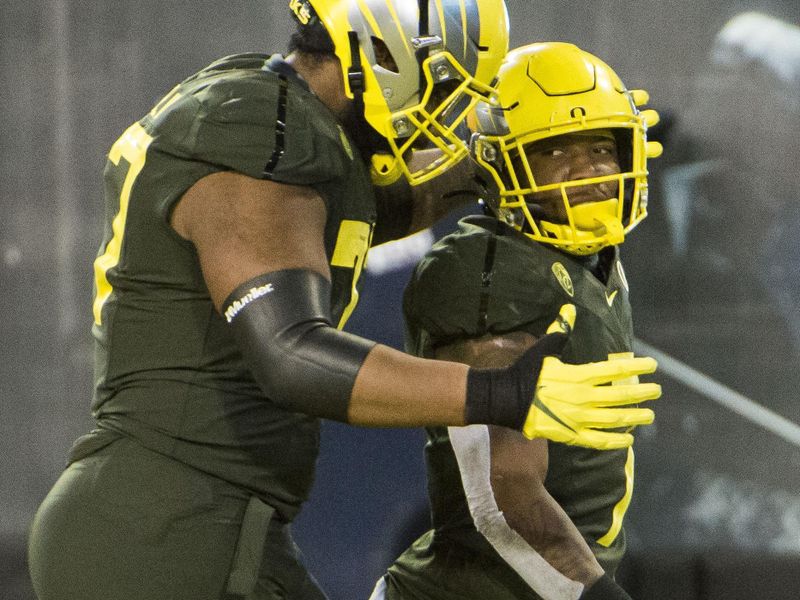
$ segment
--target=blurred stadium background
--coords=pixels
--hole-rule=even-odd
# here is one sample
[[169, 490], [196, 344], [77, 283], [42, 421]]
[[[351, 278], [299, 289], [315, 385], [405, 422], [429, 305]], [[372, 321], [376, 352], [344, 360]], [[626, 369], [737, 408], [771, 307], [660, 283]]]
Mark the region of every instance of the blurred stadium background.
[[[571, 41], [607, 60], [631, 88], [646, 88], [663, 121], [651, 133], [666, 146], [665, 156], [652, 164], [651, 214], [623, 247], [640, 345], [664, 357], [657, 379], [664, 387], [655, 425], [641, 432], [637, 445], [637, 483], [627, 522], [631, 549], [619, 575], [636, 599], [784, 599], [800, 597], [800, 323], [800, 189], [797, 172], [800, 156], [800, 8], [796, 0], [597, 0], [582, 2], [508, 0], [514, 46], [541, 40]], [[285, 1], [229, 0], [94, 2], [86, 0], [4, 0], [0, 5], [0, 211], [0, 599], [32, 600], [24, 556], [26, 530], [34, 511], [58, 475], [71, 442], [90, 426], [88, 411], [91, 383], [91, 265], [99, 239], [102, 211], [101, 173], [105, 154], [121, 130], [149, 109], [175, 82], [220, 56], [241, 51], [282, 52], [291, 30]], [[366, 599], [374, 582], [399, 551], [427, 525], [422, 433], [417, 430], [367, 430], [326, 423], [315, 493], [296, 525], [296, 537], [312, 570], [334, 600]], [[348, 329], [398, 347], [403, 345], [399, 301], [411, 265], [460, 215], [453, 215], [429, 231], [371, 253], [364, 298]]]

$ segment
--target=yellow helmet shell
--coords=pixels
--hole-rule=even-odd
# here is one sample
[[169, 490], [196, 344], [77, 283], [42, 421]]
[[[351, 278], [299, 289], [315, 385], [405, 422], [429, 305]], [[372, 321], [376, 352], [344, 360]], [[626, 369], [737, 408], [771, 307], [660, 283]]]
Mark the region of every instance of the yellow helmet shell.
[[[471, 117], [471, 125], [477, 132], [473, 141], [473, 152], [477, 161], [486, 168], [499, 188], [498, 198], [488, 198], [487, 202], [496, 214], [537, 241], [553, 245], [573, 254], [591, 254], [606, 246], [617, 244], [647, 215], [647, 158], [658, 156], [661, 151], [660, 145], [646, 140], [647, 128], [659, 120], [654, 110], [640, 111], [638, 106], [649, 100], [644, 90], [629, 91], [614, 71], [597, 57], [571, 44], [550, 42], [527, 45], [510, 52], [500, 69], [496, 85], [496, 104], [480, 103]], [[593, 130], [609, 131], [615, 135], [620, 152], [622, 173], [543, 186], [537, 184], [529, 166], [525, 148], [529, 144], [564, 134], [589, 132]], [[567, 223], [553, 223], [534, 215], [529, 206], [531, 194], [553, 189], [560, 189], [567, 217]], [[618, 180], [619, 197], [572, 207], [569, 201], [570, 188], [598, 183], [611, 179]]]

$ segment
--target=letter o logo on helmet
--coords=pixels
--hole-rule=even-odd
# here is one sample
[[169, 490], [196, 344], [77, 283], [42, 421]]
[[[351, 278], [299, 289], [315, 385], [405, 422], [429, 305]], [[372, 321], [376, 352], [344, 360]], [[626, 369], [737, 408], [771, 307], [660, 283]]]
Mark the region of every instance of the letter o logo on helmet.
[[[380, 165], [379, 172], [373, 174], [378, 182], [387, 182], [403, 174], [412, 185], [428, 181], [468, 155], [465, 119], [479, 100], [491, 102], [491, 84], [508, 49], [509, 31], [507, 8], [503, 0], [290, 0], [290, 7], [301, 23], [309, 21], [307, 7], [311, 8], [329, 33], [342, 66], [346, 94], [361, 106], [366, 122], [387, 140], [393, 156], [374, 161], [372, 165]], [[412, 168], [407, 160], [411, 150], [438, 147], [442, 156], [423, 167]]]

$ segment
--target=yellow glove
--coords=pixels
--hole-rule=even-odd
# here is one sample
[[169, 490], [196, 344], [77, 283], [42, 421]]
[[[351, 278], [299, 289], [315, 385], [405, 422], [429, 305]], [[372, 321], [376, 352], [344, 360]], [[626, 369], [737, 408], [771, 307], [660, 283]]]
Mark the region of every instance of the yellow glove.
[[[656, 383], [638, 383], [638, 375], [653, 373], [658, 365], [652, 357], [620, 358], [599, 362], [575, 365], [564, 363], [555, 356], [545, 356], [541, 364], [534, 397], [522, 428], [524, 435], [530, 439], [541, 437], [558, 442], [600, 449], [626, 448], [633, 443], [633, 435], [625, 432], [603, 431], [608, 429], [625, 428], [652, 423], [654, 415], [653, 410], [629, 406], [660, 397], [662, 388]], [[569, 304], [562, 306], [559, 316], [548, 329], [547, 334], [560, 333], [569, 334], [575, 322], [575, 306]]]

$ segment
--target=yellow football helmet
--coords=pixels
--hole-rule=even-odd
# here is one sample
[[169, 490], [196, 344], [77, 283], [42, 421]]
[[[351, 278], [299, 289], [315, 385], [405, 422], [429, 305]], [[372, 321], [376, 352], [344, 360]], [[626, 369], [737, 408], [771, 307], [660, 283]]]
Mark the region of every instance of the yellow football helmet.
[[[618, 244], [647, 214], [647, 158], [655, 158], [662, 153], [661, 144], [646, 139], [647, 129], [659, 121], [655, 110], [638, 110], [650, 99], [644, 90], [629, 91], [611, 68], [595, 56], [568, 43], [535, 43], [511, 51], [500, 69], [496, 85], [496, 103], [478, 103], [469, 123], [474, 131], [471, 148], [474, 157], [490, 174], [499, 191], [494, 198], [487, 198], [486, 202], [496, 215], [536, 241], [550, 244], [575, 255], [593, 254], [606, 246]], [[544, 185], [537, 185], [526, 151], [533, 143], [556, 136], [592, 132], [599, 133], [612, 133], [616, 143], [620, 166], [619, 173]], [[595, 186], [609, 182], [618, 190], [616, 196], [600, 201], [570, 204], [570, 192], [582, 186]], [[534, 194], [554, 190], [560, 192], [566, 218], [560, 223], [539, 211]]]
[[[346, 95], [363, 105], [365, 119], [388, 143], [392, 155], [377, 155], [373, 160], [373, 176], [377, 183], [387, 184], [404, 174], [412, 186], [431, 179], [468, 155], [468, 143], [457, 133], [478, 100], [488, 100], [492, 91], [490, 85], [508, 49], [508, 16], [504, 0], [291, 0], [289, 4], [299, 22], [307, 24], [317, 17], [330, 35], [342, 66]], [[443, 156], [430, 164], [412, 169], [407, 162], [412, 148], [439, 147]]]

